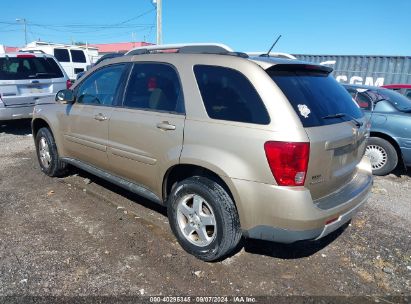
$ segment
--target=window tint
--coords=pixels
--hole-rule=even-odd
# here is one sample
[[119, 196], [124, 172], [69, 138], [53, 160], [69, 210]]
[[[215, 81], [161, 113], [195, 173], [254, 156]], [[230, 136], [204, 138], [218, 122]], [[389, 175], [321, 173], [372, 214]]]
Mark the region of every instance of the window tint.
[[77, 102], [85, 104], [92, 104], [109, 106], [113, 105], [117, 90], [125, 65], [121, 64], [122, 65], [115, 65], [106, 67], [96, 71], [84, 80], [77, 92]]
[[11, 80], [34, 79], [60, 78], [64, 77], [62, 71], [53, 58], [43, 57], [22, 58], [12, 57], [6, 58], [0, 58], [0, 80]]
[[183, 105], [182, 92], [178, 76], [175, 70], [170, 66], [165, 64], [145, 63], [139, 63], [134, 65], [127, 88], [123, 106], [131, 108], [146, 109], [161, 111], [183, 113], [184, 111]]
[[86, 63], [86, 58], [84, 52], [81, 50], [70, 50], [71, 55], [72, 59], [73, 62], [82, 63]]
[[67, 49], [54, 49], [54, 55], [56, 59], [60, 62], [70, 62], [70, 60], [69, 53]]
[[194, 67], [194, 72], [208, 116], [214, 119], [259, 124], [268, 124], [270, 121], [268, 114], [262, 101], [255, 89], [244, 75], [237, 71], [228, 68], [213, 66], [198, 65]]
[[[346, 89], [339, 84], [331, 75], [323, 72], [293, 69], [288, 71], [286, 66], [283, 70], [268, 71], [270, 76], [283, 92], [291, 104], [298, 115], [304, 127], [312, 127], [339, 123], [351, 120], [351, 117], [356, 118], [361, 118], [363, 114]], [[324, 119], [327, 116], [336, 114], [343, 113], [348, 115], [340, 118]]]

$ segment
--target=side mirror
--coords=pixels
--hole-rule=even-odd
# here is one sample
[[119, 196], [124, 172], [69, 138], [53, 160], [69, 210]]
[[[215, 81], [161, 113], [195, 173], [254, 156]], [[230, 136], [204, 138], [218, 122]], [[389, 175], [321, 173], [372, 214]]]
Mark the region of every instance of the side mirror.
[[67, 103], [71, 104], [74, 103], [75, 99], [75, 97], [73, 91], [66, 89], [64, 90], [60, 90], [56, 95], [55, 100], [62, 103]]

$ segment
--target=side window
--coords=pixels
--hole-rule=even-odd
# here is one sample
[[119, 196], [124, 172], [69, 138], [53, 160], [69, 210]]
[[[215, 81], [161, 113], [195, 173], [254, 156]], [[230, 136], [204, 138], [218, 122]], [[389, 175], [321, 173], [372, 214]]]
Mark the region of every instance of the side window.
[[359, 92], [358, 91], [355, 97], [355, 100], [360, 107], [361, 109], [366, 110], [371, 110], [371, 101], [369, 97], [363, 93]]
[[69, 53], [67, 49], [56, 49], [58, 48], [54, 49], [54, 57], [60, 62], [70, 62], [70, 58]]
[[70, 50], [71, 55], [72, 59], [73, 62], [80, 63], [86, 63], [86, 58], [84, 52], [81, 50]]
[[85, 79], [77, 91], [76, 98], [78, 103], [87, 104], [91, 104], [109, 106], [113, 105], [116, 94], [117, 89], [119, 86], [120, 80], [125, 67], [124, 63], [117, 65], [109, 66], [98, 70]]
[[407, 89], [405, 93], [405, 96], [409, 98], [410, 100], [411, 98], [411, 89]]
[[201, 65], [194, 66], [194, 72], [207, 113], [210, 118], [222, 120], [259, 124], [268, 124], [270, 119], [265, 107], [259, 95], [246, 77], [239, 72], [232, 69], [222, 67]]
[[371, 110], [371, 99], [361, 92], [359, 92], [355, 89], [351, 88], [346, 88], [346, 89], [352, 97], [353, 99], [358, 105], [361, 109], [366, 110]]
[[169, 65], [158, 63], [136, 63], [133, 67], [128, 84], [125, 97], [123, 104], [124, 107], [160, 111], [184, 113], [182, 91], [177, 73], [175, 69]]

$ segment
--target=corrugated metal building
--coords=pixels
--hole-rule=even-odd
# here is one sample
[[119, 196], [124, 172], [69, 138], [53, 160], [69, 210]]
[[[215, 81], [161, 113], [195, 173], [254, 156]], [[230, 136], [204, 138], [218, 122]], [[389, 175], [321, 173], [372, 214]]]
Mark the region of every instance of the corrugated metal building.
[[293, 55], [301, 60], [317, 63], [322, 63], [333, 68], [334, 70], [333, 74], [337, 80], [343, 83], [359, 84], [380, 86], [386, 84], [411, 84], [411, 56], [390, 56], [356, 55], [348, 56], [342, 55], [301, 55]]

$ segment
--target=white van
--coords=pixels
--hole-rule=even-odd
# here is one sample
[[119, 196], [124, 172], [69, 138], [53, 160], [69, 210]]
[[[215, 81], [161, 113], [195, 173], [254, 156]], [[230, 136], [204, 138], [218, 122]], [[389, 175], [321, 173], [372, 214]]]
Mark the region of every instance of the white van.
[[92, 65], [94, 57], [98, 57], [98, 49], [91, 47], [84, 47], [72, 45], [55, 44], [43, 42], [37, 41], [30, 43], [25, 47], [20, 50], [35, 53], [43, 53], [53, 55], [57, 59], [64, 69], [68, 76], [71, 80], [75, 80], [78, 73], [86, 71], [87, 66]]

